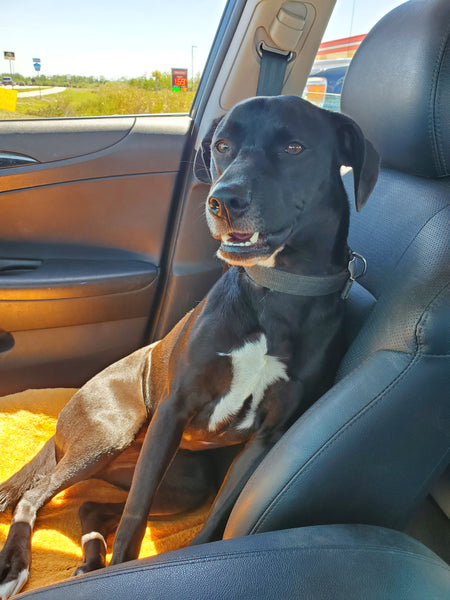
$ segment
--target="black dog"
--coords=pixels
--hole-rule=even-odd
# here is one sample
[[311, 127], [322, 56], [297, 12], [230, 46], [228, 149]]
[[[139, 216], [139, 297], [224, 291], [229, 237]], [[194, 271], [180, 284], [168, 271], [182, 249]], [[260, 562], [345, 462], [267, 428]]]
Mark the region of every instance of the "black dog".
[[[342, 332], [343, 296], [349, 277], [350, 252], [346, 242], [349, 217], [348, 201], [340, 177], [340, 165], [353, 166], [357, 209], [364, 205], [375, 183], [378, 171], [378, 156], [355, 123], [345, 116], [320, 109], [296, 97], [261, 97], [242, 102], [218, 123], [211, 140], [204, 143], [196, 159], [196, 176], [213, 181], [206, 207], [208, 224], [214, 238], [220, 241], [219, 257], [233, 266], [225, 273], [202, 302], [184, 317], [163, 340], [140, 350], [106, 369], [81, 388], [60, 414], [55, 435], [30, 463], [0, 487], [0, 509], [17, 503], [7, 541], [0, 557], [1, 598], [15, 593], [26, 580], [30, 561], [30, 537], [37, 510], [57, 492], [87, 477], [101, 477], [118, 484], [131, 487], [114, 546], [112, 564], [137, 558], [149, 511], [159, 510], [157, 504], [175, 511], [202, 501], [210, 488], [203, 464], [207, 449], [245, 443], [245, 447], [232, 464], [204, 526], [194, 544], [219, 538], [234, 502], [256, 466], [294, 420], [331, 385], [343, 350]], [[84, 562], [78, 573], [104, 566], [105, 538], [117, 523], [120, 507], [109, 505], [104, 509], [92, 503], [82, 509]], [[125, 464], [137, 460], [135, 472]], [[184, 505], [173, 500], [184, 497]]]

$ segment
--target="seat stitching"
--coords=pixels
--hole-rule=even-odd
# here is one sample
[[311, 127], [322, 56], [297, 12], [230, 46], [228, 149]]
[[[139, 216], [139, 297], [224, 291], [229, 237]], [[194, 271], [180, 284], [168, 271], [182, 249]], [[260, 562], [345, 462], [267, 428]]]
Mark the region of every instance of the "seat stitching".
[[[444, 50], [448, 42], [450, 27], [448, 27], [443, 36], [439, 49], [439, 53], [433, 71], [433, 76], [432, 83], [430, 87], [430, 108], [428, 118], [428, 127], [430, 136], [434, 162], [439, 176], [445, 175], [446, 171], [446, 163], [442, 145], [440, 125], [437, 108], [438, 100], [438, 86], [439, 74], [442, 68], [442, 64], [445, 54]], [[435, 129], [433, 127], [434, 123]]]
[[424, 331], [428, 320], [431, 318], [430, 311], [433, 305], [445, 291], [450, 285], [450, 283], [443, 282], [444, 284], [435, 294], [430, 300], [420, 316], [417, 320], [415, 331], [415, 336], [418, 350], [424, 355], [431, 356], [425, 352], [425, 345], [424, 341], [425, 333]]

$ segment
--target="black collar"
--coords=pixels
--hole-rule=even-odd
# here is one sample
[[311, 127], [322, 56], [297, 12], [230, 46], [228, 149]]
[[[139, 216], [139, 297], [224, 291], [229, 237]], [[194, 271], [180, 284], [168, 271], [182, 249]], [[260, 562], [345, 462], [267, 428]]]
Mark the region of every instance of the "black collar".
[[[317, 276], [301, 275], [295, 274], [272, 267], [266, 267], [258, 265], [244, 268], [247, 274], [256, 284], [274, 291], [300, 296], [322, 296], [341, 291], [341, 297], [346, 298], [354, 281], [366, 273], [367, 263], [363, 256], [355, 252], [351, 252], [347, 269], [341, 271], [332, 275]], [[362, 268], [357, 264], [361, 260]]]

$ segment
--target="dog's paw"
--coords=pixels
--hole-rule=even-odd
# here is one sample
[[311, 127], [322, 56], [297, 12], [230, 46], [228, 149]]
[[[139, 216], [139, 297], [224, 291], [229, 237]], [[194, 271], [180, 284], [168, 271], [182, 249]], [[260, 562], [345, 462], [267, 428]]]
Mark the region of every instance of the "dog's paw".
[[13, 576], [10, 573], [0, 585], [0, 600], [6, 600], [17, 594], [20, 591], [27, 581], [29, 577], [29, 569], [23, 569], [15, 576]]
[[81, 575], [100, 569], [105, 568], [105, 563], [100, 559], [96, 560], [92, 560], [84, 563], [75, 569], [71, 575], [71, 577]]
[[6, 600], [19, 592], [28, 580], [29, 576], [30, 558], [28, 549], [18, 542], [14, 535], [9, 535], [7, 540], [0, 554], [0, 600]]
[[19, 592], [28, 580], [29, 576], [29, 567], [19, 550], [5, 546], [0, 555], [0, 600], [6, 600]]
[[31, 561], [30, 533], [31, 529], [28, 523], [17, 522], [11, 525], [6, 541], [3, 548], [0, 553], [0, 600], [6, 600], [19, 592], [28, 580]]

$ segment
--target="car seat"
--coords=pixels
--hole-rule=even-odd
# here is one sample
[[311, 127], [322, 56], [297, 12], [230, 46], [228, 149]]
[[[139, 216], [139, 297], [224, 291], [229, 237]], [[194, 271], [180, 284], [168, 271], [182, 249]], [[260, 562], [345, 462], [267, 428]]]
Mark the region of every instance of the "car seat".
[[[350, 343], [333, 388], [303, 415], [266, 457], [248, 482], [232, 512], [222, 541], [193, 547], [107, 569], [26, 594], [23, 598], [119, 598], [272, 599], [442, 599], [450, 597], [450, 569], [436, 554], [403, 532], [448, 465], [450, 413], [448, 397], [450, 364], [449, 303], [450, 91], [450, 3], [446, 0], [411, 0], [385, 16], [366, 37], [348, 69], [342, 96], [342, 111], [356, 120], [382, 156], [380, 178], [365, 209], [351, 217], [350, 246], [368, 260], [367, 275], [353, 286], [348, 302], [347, 321]], [[343, 178], [351, 197], [351, 172]], [[444, 505], [434, 508], [443, 516]]]

